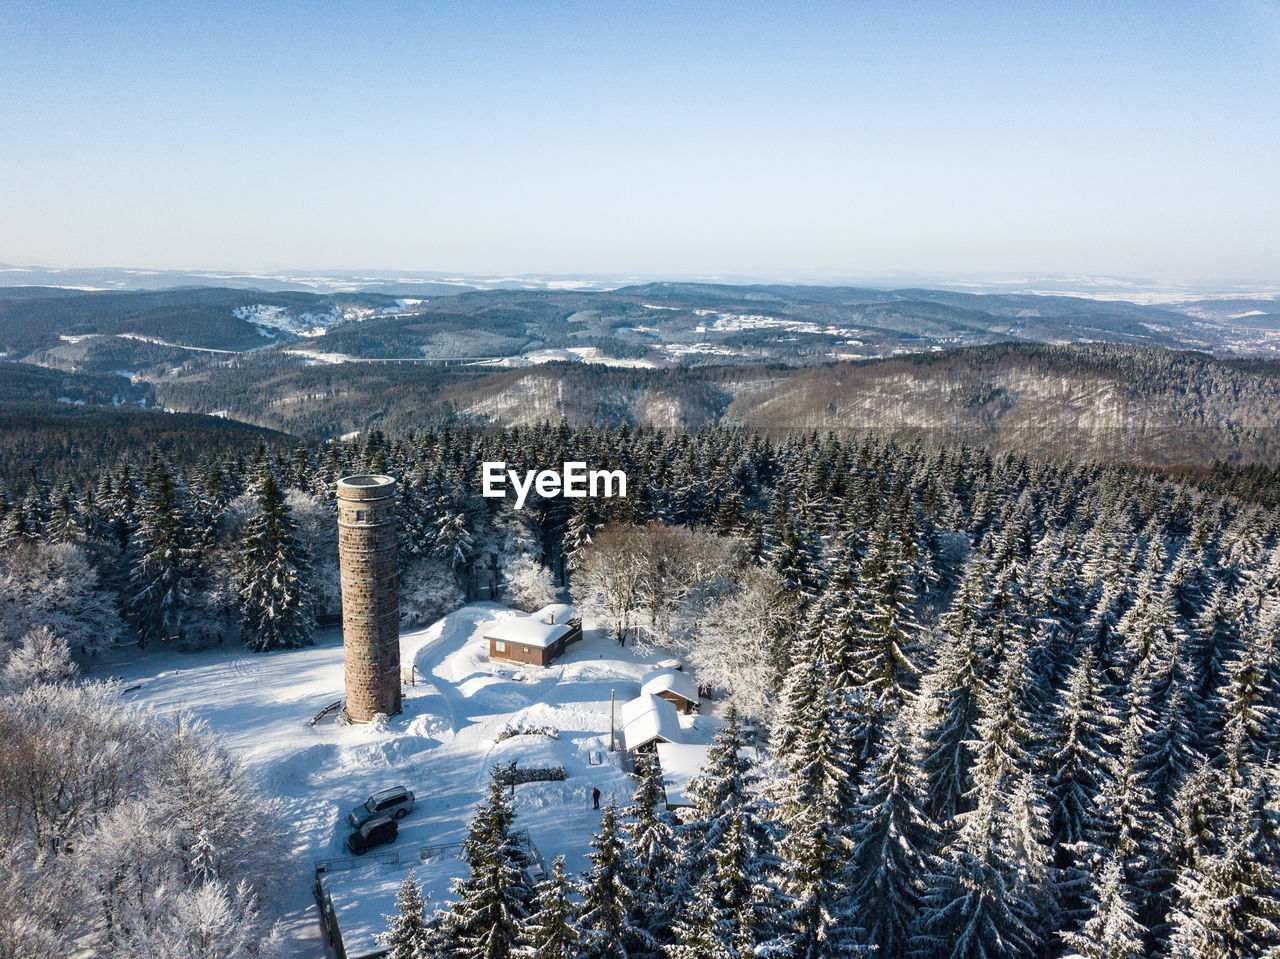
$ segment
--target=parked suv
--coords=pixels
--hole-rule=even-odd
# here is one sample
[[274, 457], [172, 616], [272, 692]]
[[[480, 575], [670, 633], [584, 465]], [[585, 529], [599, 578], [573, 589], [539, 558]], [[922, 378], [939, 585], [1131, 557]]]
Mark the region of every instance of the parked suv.
[[348, 837], [347, 846], [354, 854], [361, 855], [374, 846], [395, 841], [398, 831], [398, 827], [395, 821], [386, 815], [378, 815], [368, 820]]
[[384, 815], [400, 819], [415, 808], [415, 798], [413, 792], [402, 786], [398, 786], [380, 791], [374, 794], [363, 803], [351, 810], [348, 818], [351, 826], [357, 829], [375, 816]]

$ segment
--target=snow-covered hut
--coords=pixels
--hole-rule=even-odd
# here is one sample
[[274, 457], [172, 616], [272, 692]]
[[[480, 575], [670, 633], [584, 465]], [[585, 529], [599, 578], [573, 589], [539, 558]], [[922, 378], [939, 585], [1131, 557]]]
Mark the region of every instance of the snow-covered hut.
[[621, 708], [623, 746], [627, 752], [645, 749], [658, 742], [677, 743], [683, 740], [676, 707], [670, 702], [655, 695], [643, 693], [638, 697], [623, 704]]
[[582, 638], [582, 621], [577, 608], [566, 604], [551, 604], [532, 614], [512, 616], [499, 620], [486, 630], [485, 637], [489, 641], [489, 658], [542, 666], [548, 665], [563, 652], [566, 646]]
[[673, 668], [657, 668], [645, 674], [641, 682], [641, 692], [656, 695], [672, 703], [682, 712], [688, 714], [696, 711], [699, 705], [698, 687], [688, 674]]

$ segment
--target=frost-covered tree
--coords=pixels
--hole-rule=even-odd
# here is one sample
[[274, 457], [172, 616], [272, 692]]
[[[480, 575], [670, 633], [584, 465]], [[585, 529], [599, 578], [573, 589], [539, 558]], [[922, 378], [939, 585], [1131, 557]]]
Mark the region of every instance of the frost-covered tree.
[[1147, 953], [1143, 938], [1146, 931], [1136, 918], [1134, 905], [1128, 899], [1120, 863], [1113, 858], [1108, 860], [1095, 879], [1088, 900], [1088, 917], [1078, 931], [1068, 931], [1060, 934], [1069, 951], [1065, 959], [1144, 959]]
[[931, 868], [931, 858], [937, 842], [937, 828], [924, 812], [925, 782], [918, 765], [918, 744], [906, 719], [900, 719], [891, 726], [881, 756], [863, 772], [856, 807], [851, 811], [852, 831], [851, 907], [857, 923], [864, 931], [863, 943], [879, 947], [881, 956], [906, 956], [926, 876]]
[[43, 627], [62, 638], [73, 652], [83, 649], [92, 652], [112, 643], [119, 637], [122, 625], [111, 594], [102, 588], [99, 573], [82, 548], [68, 544], [25, 544], [0, 550], [0, 592], [6, 599], [0, 606], [0, 647], [16, 645], [31, 630]]
[[256, 898], [244, 883], [233, 889], [216, 879], [193, 887], [158, 888], [139, 903], [130, 903], [108, 953], [114, 959], [210, 959], [284, 959], [288, 954], [281, 928], [267, 926]]
[[640, 587], [642, 572], [640, 561], [633, 548], [628, 528], [613, 526], [602, 529], [587, 548], [581, 550], [575, 558], [572, 586], [574, 600], [584, 613], [604, 625], [620, 644], [635, 630], [641, 602]]
[[408, 628], [423, 628], [459, 608], [467, 601], [459, 585], [456, 573], [434, 557], [412, 561], [405, 569], [399, 578], [399, 596], [402, 621]]
[[797, 613], [794, 599], [774, 572], [766, 568], [749, 567], [742, 572], [736, 591], [714, 602], [687, 653], [689, 663], [701, 681], [721, 690], [742, 714], [760, 720], [770, 719], [776, 707], [776, 694], [782, 671], [781, 653], [785, 638], [794, 625]]
[[275, 476], [269, 472], [260, 479], [255, 494], [258, 513], [247, 522], [240, 554], [239, 585], [243, 622], [243, 642], [252, 650], [258, 652], [301, 647], [311, 644], [314, 627], [309, 558], [299, 542], [297, 528]]
[[478, 805], [460, 856], [468, 873], [454, 882], [452, 890], [456, 898], [444, 921], [443, 934], [448, 959], [506, 959], [514, 953], [521, 925], [529, 914], [532, 892], [524, 875], [526, 857], [511, 831], [514, 813], [501, 765], [492, 770], [486, 796]]
[[220, 880], [215, 879], [197, 886], [178, 890], [160, 889], [150, 903], [128, 909], [123, 934], [114, 942], [111, 954], [122, 959], [188, 959], [193, 956], [215, 956], [221, 959], [283, 959], [287, 952], [282, 931], [278, 925], [267, 928], [257, 901], [244, 883], [232, 890]]
[[520, 959], [577, 959], [581, 954], [583, 933], [578, 924], [578, 908], [572, 897], [572, 886], [565, 872], [563, 855], [553, 861], [549, 877], [535, 887], [533, 909], [522, 930], [518, 952]]
[[633, 913], [636, 892], [627, 885], [626, 852], [616, 801], [610, 800], [602, 814], [600, 827], [590, 844], [594, 852], [587, 855], [592, 865], [582, 882], [580, 923], [585, 935], [583, 955], [592, 959], [625, 959], [652, 954], [658, 947], [658, 941], [645, 926], [636, 922]]
[[[85, 949], [104, 955], [183, 956], [212, 954], [162, 951], [205, 941], [227, 944], [227, 955], [263, 955], [272, 935], [259, 920], [257, 905], [272, 889], [283, 853], [277, 803], [261, 798], [251, 777], [213, 736], [186, 720], [170, 723], [122, 701], [114, 684], [38, 684], [0, 698], [0, 828], [10, 857], [0, 874], [20, 877], [26, 893], [6, 900], [0, 919], [63, 943], [43, 955], [62, 955]], [[16, 908], [7, 921], [2, 913]]]
[[504, 601], [507, 605], [527, 611], [533, 611], [557, 601], [557, 595], [553, 584], [551, 572], [547, 567], [525, 552], [514, 558], [506, 568], [505, 580]]
[[73, 678], [79, 670], [72, 660], [65, 642], [46, 627], [36, 627], [23, 636], [21, 644], [11, 651], [0, 672], [0, 691], [17, 691], [36, 684], [65, 682]]
[[425, 959], [430, 943], [426, 902], [412, 868], [396, 892], [396, 913], [384, 917], [388, 923], [387, 932], [378, 935], [379, 944], [388, 949], [387, 959]]
[[198, 561], [197, 539], [184, 504], [168, 467], [160, 461], [154, 461], [148, 472], [147, 491], [139, 514], [135, 545], [137, 556], [130, 579], [128, 609], [135, 628], [144, 640], [182, 634], [192, 600]]

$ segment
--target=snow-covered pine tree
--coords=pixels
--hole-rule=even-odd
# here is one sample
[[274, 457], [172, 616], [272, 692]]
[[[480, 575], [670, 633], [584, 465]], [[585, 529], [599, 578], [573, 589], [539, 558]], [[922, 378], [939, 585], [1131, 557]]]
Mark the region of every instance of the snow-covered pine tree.
[[979, 676], [984, 668], [977, 624], [970, 623], [961, 634], [944, 634], [935, 665], [926, 676], [924, 687], [928, 698], [923, 711], [926, 720], [925, 751], [922, 762], [928, 781], [927, 812], [934, 821], [946, 823], [965, 808], [964, 797], [971, 788], [970, 770], [973, 764], [979, 717]]
[[943, 849], [926, 881], [911, 951], [915, 959], [1020, 959], [1038, 954], [1039, 944], [1035, 929], [1041, 904], [1021, 898], [1019, 872], [1021, 864], [1012, 858], [1008, 838], [1010, 827], [1008, 810], [1004, 807], [1006, 798], [989, 789], [982, 789], [975, 809], [961, 815], [961, 827], [954, 841]]
[[[731, 707], [725, 724], [717, 732], [704, 773], [692, 783], [693, 815], [685, 830], [685, 867], [698, 881], [691, 908], [704, 919], [713, 914], [720, 923], [725, 946], [733, 956], [750, 956], [768, 937], [778, 898], [774, 878], [778, 864], [774, 850], [775, 830], [765, 816], [763, 801], [756, 789], [757, 778], [738, 725], [736, 713]], [[694, 914], [686, 914], [683, 922], [696, 924]], [[704, 908], [703, 898], [711, 911]]]
[[1178, 872], [1197, 865], [1201, 859], [1221, 850], [1231, 791], [1227, 786], [1226, 773], [1203, 760], [1180, 785], [1171, 808], [1169, 861]]
[[379, 943], [388, 949], [385, 959], [429, 959], [428, 950], [430, 940], [427, 926], [426, 903], [412, 868], [399, 887], [395, 899], [397, 910], [394, 914], [384, 917], [388, 923], [388, 930], [378, 936]]
[[1110, 759], [1107, 781], [1097, 800], [1098, 810], [1093, 834], [1088, 838], [1089, 854], [1099, 860], [1110, 855], [1121, 865], [1128, 898], [1142, 916], [1147, 906], [1144, 881], [1152, 864], [1153, 844], [1160, 843], [1161, 825], [1138, 767], [1141, 757], [1141, 733], [1136, 723], [1131, 720], [1121, 731], [1119, 755]]
[[1132, 679], [1130, 693], [1133, 720], [1142, 728], [1141, 756], [1137, 767], [1156, 812], [1163, 814], [1168, 810], [1178, 786], [1199, 760], [1189, 669], [1184, 659], [1185, 639], [1179, 637], [1158, 639], [1145, 660]]
[[1146, 931], [1136, 918], [1134, 905], [1128, 898], [1120, 863], [1113, 856], [1096, 875], [1087, 903], [1089, 916], [1079, 930], [1059, 933], [1069, 951], [1063, 959], [1143, 959], [1147, 954], [1143, 937]]
[[1057, 870], [1059, 900], [1066, 915], [1075, 915], [1091, 871], [1085, 863], [1079, 846], [1097, 831], [1097, 801], [1108, 775], [1107, 758], [1116, 741], [1115, 730], [1120, 724], [1110, 693], [1110, 684], [1099, 674], [1092, 647], [1086, 646], [1069, 674], [1064, 692], [1049, 731], [1045, 748], [1040, 755], [1040, 765], [1045, 770], [1049, 807], [1049, 829], [1055, 846], [1054, 863]]
[[848, 888], [847, 869], [848, 844], [831, 805], [818, 800], [810, 803], [793, 805], [793, 812], [786, 816], [787, 829], [780, 847], [781, 860], [780, 884], [783, 895], [774, 937], [760, 948], [763, 955], [781, 954], [793, 959], [828, 959], [866, 954], [860, 943], [862, 932], [856, 927], [854, 917], [844, 904]]
[[449, 908], [442, 929], [446, 959], [509, 959], [515, 948], [521, 925], [529, 913], [532, 891], [524, 875], [526, 857], [511, 831], [514, 813], [504, 776], [504, 767], [498, 765], [492, 770], [486, 796], [478, 805], [460, 856], [467, 869], [467, 875], [455, 881], [452, 890], [457, 899]]
[[863, 771], [856, 807], [852, 811], [852, 833], [851, 908], [865, 945], [879, 947], [878, 955], [893, 959], [907, 955], [926, 875], [930, 872], [932, 855], [937, 843], [937, 826], [924, 814], [925, 782], [917, 761], [919, 745], [906, 718], [900, 716], [888, 729], [883, 750], [874, 763]]
[[241, 548], [238, 581], [245, 645], [255, 652], [301, 647], [311, 644], [314, 623], [309, 558], [298, 536], [298, 529], [274, 474], [267, 472], [260, 477], [255, 493], [258, 512], [247, 523]]
[[1105, 758], [1116, 743], [1115, 730], [1121, 725], [1108, 686], [1101, 677], [1092, 648], [1086, 647], [1071, 671], [1041, 761], [1046, 770], [1050, 799], [1050, 826], [1056, 841], [1064, 846], [1084, 841], [1093, 828], [1097, 797], [1106, 778]]
[[1017, 781], [1023, 772], [1031, 769], [1034, 761], [1030, 751], [1033, 734], [1027, 714], [1025, 699], [1026, 652], [1018, 645], [1007, 649], [994, 682], [982, 688], [978, 704], [980, 717], [977, 723], [974, 761], [971, 773], [974, 791], [1004, 791]]
[[687, 896], [688, 881], [682, 873], [684, 866], [673, 820], [664, 808], [665, 796], [661, 769], [655, 756], [638, 758], [636, 765], [638, 779], [632, 803], [625, 811], [627, 821], [623, 827], [624, 847], [621, 882], [633, 892], [631, 921], [646, 928], [660, 941], [667, 937], [672, 920]]
[[1246, 642], [1226, 666], [1224, 681], [1219, 690], [1217, 711], [1224, 723], [1219, 745], [1232, 788], [1244, 782], [1248, 767], [1268, 754], [1274, 746], [1277, 723], [1276, 691], [1269, 689], [1269, 678], [1254, 643]]
[[553, 862], [549, 876], [535, 887], [532, 912], [522, 927], [518, 952], [519, 959], [577, 959], [581, 954], [583, 933], [578, 924], [578, 909], [572, 897], [572, 886], [565, 872], [563, 856], [557, 856]]
[[777, 572], [786, 586], [806, 605], [821, 591], [822, 569], [820, 547], [812, 533], [803, 524], [802, 519], [787, 509], [785, 497], [779, 496], [769, 517], [766, 533], [766, 558], [768, 565]]
[[732, 917], [718, 904], [713, 884], [707, 881], [700, 881], [695, 887], [692, 894], [680, 916], [673, 925], [671, 941], [663, 945], [662, 953], [669, 959], [743, 959], [751, 953], [734, 952], [730, 946], [733, 924]]
[[864, 689], [880, 713], [891, 716], [913, 697], [919, 673], [916, 662], [918, 625], [913, 608], [916, 598], [912, 585], [913, 570], [909, 554], [916, 546], [892, 535], [887, 521], [881, 523], [861, 564], [858, 577], [859, 600], [862, 607], [858, 640]]
[[1222, 851], [1183, 869], [1177, 883], [1178, 898], [1172, 917], [1173, 930], [1166, 953], [1172, 959], [1243, 959], [1274, 955], [1280, 948], [1280, 892], [1275, 881], [1279, 864], [1270, 857], [1266, 844], [1260, 842], [1259, 803], [1248, 801], [1235, 810]]
[[136, 536], [137, 559], [130, 578], [128, 612], [135, 627], [144, 640], [180, 634], [191, 601], [198, 558], [195, 546], [196, 539], [168, 466], [157, 458], [148, 469], [147, 490], [139, 515]]
[[780, 759], [787, 773], [775, 786], [780, 819], [788, 825], [778, 850], [782, 861], [780, 884], [786, 904], [780, 914], [779, 931], [769, 950], [783, 948], [791, 956], [813, 959], [823, 956], [856, 954], [856, 930], [849, 914], [839, 908], [847, 890], [848, 854], [851, 848], [843, 817], [852, 810], [858, 769], [849, 749], [849, 735], [841, 701], [830, 687], [823, 648], [819, 645], [812, 656], [795, 668], [803, 670], [802, 681], [814, 694], [798, 716], [789, 716], [787, 724], [794, 733]]
[[648, 929], [634, 921], [632, 908], [635, 900], [635, 891], [626, 884], [625, 846], [616, 802], [611, 799], [602, 814], [600, 827], [590, 844], [595, 851], [587, 855], [592, 864], [590, 871], [585, 875], [581, 889], [582, 905], [579, 922], [585, 934], [583, 955], [591, 959], [631, 959], [654, 954], [659, 947], [658, 941]]

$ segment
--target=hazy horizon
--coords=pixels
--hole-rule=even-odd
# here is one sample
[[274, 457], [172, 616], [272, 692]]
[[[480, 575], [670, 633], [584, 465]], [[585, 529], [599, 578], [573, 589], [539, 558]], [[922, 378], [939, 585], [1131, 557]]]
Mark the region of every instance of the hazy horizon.
[[237, 6], [14, 3], [0, 11], [0, 173], [0, 262], [52, 268], [302, 273], [372, 270], [500, 275], [786, 278], [1061, 276], [1138, 278], [1142, 283], [1193, 287], [1280, 282], [1280, 126], [1270, 122], [1280, 89], [1280, 6], [1272, 0], [1238, 0], [1220, 5], [1132, 3], [860, 6], [833, 3], [615, 7], [583, 3], [436, 5], [380, 3], [342, 11], [298, 2]]

